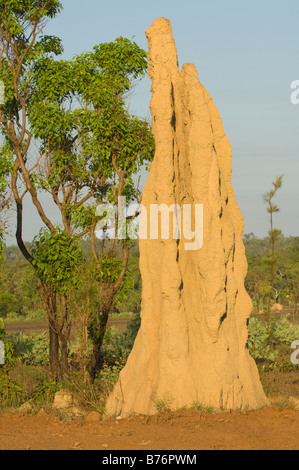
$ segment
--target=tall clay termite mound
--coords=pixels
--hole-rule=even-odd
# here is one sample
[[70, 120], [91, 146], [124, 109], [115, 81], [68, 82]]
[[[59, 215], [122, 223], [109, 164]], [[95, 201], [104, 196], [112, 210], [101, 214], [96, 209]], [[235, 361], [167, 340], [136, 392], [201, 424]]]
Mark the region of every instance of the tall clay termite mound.
[[[152, 98], [151, 103], [152, 125], [156, 146], [156, 152], [143, 194], [143, 215], [148, 214], [148, 238], [140, 239], [140, 266], [142, 277], [142, 301], [141, 326], [132, 351], [107, 404], [106, 411], [111, 416], [127, 416], [134, 413], [151, 415], [164, 405], [172, 409], [190, 407], [195, 404], [210, 405], [216, 410], [235, 409], [255, 409], [269, 405], [261, 385], [256, 365], [249, 353], [247, 345], [247, 322], [252, 310], [252, 302], [244, 287], [247, 265], [242, 236], [244, 228], [243, 217], [237, 204], [231, 182], [232, 161], [230, 145], [223, 129], [220, 116], [210, 96], [198, 79], [194, 64], [183, 64], [181, 72], [178, 67], [177, 53], [170, 22], [160, 17], [146, 32], [149, 45], [149, 76], [152, 81]], [[203, 205], [203, 243], [200, 249], [188, 242], [182, 229], [180, 239], [170, 231], [169, 239], [161, 236], [160, 229], [158, 239], [150, 239], [149, 222], [150, 205], [156, 205]], [[195, 214], [191, 224], [197, 231]]]

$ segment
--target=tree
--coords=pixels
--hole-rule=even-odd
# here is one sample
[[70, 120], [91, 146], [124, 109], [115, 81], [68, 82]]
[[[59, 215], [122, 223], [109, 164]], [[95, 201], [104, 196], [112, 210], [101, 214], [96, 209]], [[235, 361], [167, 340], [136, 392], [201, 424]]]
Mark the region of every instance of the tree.
[[[12, 167], [11, 174], [11, 188], [16, 206], [17, 222], [16, 238], [19, 248], [26, 259], [33, 265], [33, 257], [29, 252], [23, 240], [23, 200], [27, 193], [31, 194], [31, 199], [44, 223], [51, 231], [55, 228], [45, 213], [32, 180], [32, 173], [36, 165], [31, 163], [30, 149], [33, 139], [33, 133], [28, 122], [28, 107], [30, 100], [32, 88], [32, 77], [34, 73], [34, 64], [37, 58], [61, 52], [60, 41], [54, 37], [42, 36], [43, 30], [48, 19], [55, 17], [62, 7], [60, 2], [56, 0], [48, 0], [18, 1], [8, 0], [1, 3], [0, 12], [1, 21], [0, 26], [0, 78], [3, 82], [5, 87], [5, 98], [4, 105], [0, 106], [0, 124], [4, 140], [1, 152], [10, 163]], [[54, 334], [50, 327], [50, 354], [52, 358], [51, 339]]]
[[[65, 373], [68, 369], [68, 344], [71, 328], [71, 324], [68, 311], [68, 295], [70, 290], [78, 285], [80, 281], [79, 273], [77, 268], [82, 262], [82, 253], [77, 240], [68, 235], [57, 227], [54, 231], [41, 231], [40, 236], [35, 239], [32, 252], [34, 257], [33, 264], [36, 269], [37, 274], [42, 283], [43, 293], [47, 303], [47, 309], [50, 328], [58, 333], [61, 349], [61, 367], [59, 363], [58, 350], [58, 346], [55, 347], [56, 355], [51, 357], [55, 364], [55, 370], [60, 370]], [[62, 321], [60, 325], [57, 318], [57, 302], [61, 302], [60, 310], [61, 310]], [[56, 328], [60, 328], [58, 332]]]
[[[32, 200], [45, 224], [51, 225], [45, 214], [37, 195], [36, 189], [31, 183], [29, 155], [29, 149], [32, 138], [32, 132], [28, 126], [27, 111], [31, 90], [31, 76], [35, 61], [37, 56], [59, 52], [60, 43], [58, 39], [53, 37], [41, 38], [47, 19], [55, 17], [62, 7], [60, 2], [56, 0], [33, 0], [29, 1], [7, 0], [1, 2], [0, 11], [0, 78], [3, 82], [5, 87], [5, 103], [0, 108], [0, 120], [1, 130], [5, 137], [5, 143], [2, 148], [2, 153], [13, 165], [11, 177], [11, 186], [16, 204], [17, 212], [17, 241], [20, 249], [27, 260], [31, 262], [31, 256], [26, 249], [22, 236], [23, 199], [28, 191], [31, 195]], [[18, 183], [20, 172], [25, 183], [25, 189], [21, 194]]]
[[[273, 188], [268, 192], [263, 195], [263, 200], [266, 205], [267, 212], [269, 213], [270, 219], [270, 229], [268, 233], [270, 244], [271, 250], [270, 255], [267, 259], [269, 267], [270, 275], [270, 286], [273, 292], [275, 292], [276, 272], [277, 261], [276, 248], [276, 244], [278, 240], [282, 233], [282, 231], [278, 229], [274, 228], [273, 219], [274, 214], [279, 212], [279, 208], [273, 201], [278, 191], [282, 187], [282, 183], [283, 175], [279, 175], [272, 183]], [[270, 300], [271, 296], [269, 296], [268, 307], [268, 316], [270, 312]], [[276, 295], [276, 302], [278, 299]]]
[[[125, 97], [135, 79], [143, 75], [146, 69], [145, 53], [135, 43], [121, 37], [114, 42], [96, 46], [93, 51], [76, 57], [71, 61], [55, 60], [62, 50], [61, 42], [57, 37], [42, 35], [47, 19], [52, 18], [62, 9], [59, 1], [17, 2], [7, 1], [3, 3], [1, 25], [1, 58], [0, 77], [5, 83], [5, 104], [0, 110], [0, 125], [6, 140], [1, 150], [12, 163], [11, 184], [17, 210], [17, 243], [24, 256], [38, 272], [41, 280], [49, 317], [50, 347], [50, 359], [53, 373], [58, 372], [59, 342], [65, 346], [65, 328], [68, 323], [64, 313], [53, 312], [62, 303], [57, 301], [58, 297], [63, 301], [65, 295], [58, 289], [53, 289], [49, 277], [43, 277], [38, 265], [46, 263], [43, 250], [45, 239], [35, 240], [38, 249], [33, 253], [28, 251], [22, 236], [24, 198], [28, 193], [47, 231], [46, 240], [51, 244], [58, 236], [67, 237], [73, 245], [76, 239], [93, 233], [97, 220], [94, 216], [96, 205], [104, 200], [115, 200], [115, 195], [126, 195], [131, 201], [136, 192], [132, 176], [137, 172], [144, 161], [152, 158], [153, 143], [148, 124], [143, 120], [130, 116], [125, 105]], [[41, 201], [41, 193], [47, 193], [54, 201], [61, 214], [63, 234], [50, 219]], [[120, 289], [126, 269], [129, 248], [124, 244], [121, 269], [112, 296]], [[50, 268], [53, 261], [51, 251], [46, 248]]]
[[[102, 44], [94, 48], [92, 52], [78, 56], [71, 61], [57, 61], [47, 58], [39, 62], [36, 67], [35, 84], [29, 111], [29, 119], [34, 131], [35, 137], [41, 140], [39, 170], [34, 173], [34, 182], [36, 186], [50, 194], [61, 212], [63, 225], [65, 232], [78, 238], [89, 233], [94, 257], [95, 266], [93, 271], [99, 287], [99, 303], [97, 319], [89, 326], [89, 333], [94, 345], [94, 350], [89, 370], [92, 378], [101, 366], [101, 350], [109, 314], [124, 280], [129, 256], [129, 240], [123, 239], [120, 245], [115, 239], [110, 243], [109, 251], [103, 254], [103, 241], [100, 256], [97, 252], [94, 233], [98, 219], [95, 212], [98, 203], [109, 202], [115, 204], [117, 217], [122, 210], [120, 200], [125, 196], [127, 205], [140, 196], [138, 182], [136, 189], [133, 176], [146, 161], [150, 161], [153, 155], [154, 145], [149, 126], [145, 120], [130, 115], [126, 108], [125, 97], [137, 77], [143, 75], [146, 69], [145, 53], [135, 43], [123, 38], [118, 38], [112, 43]], [[75, 99], [80, 106], [74, 106]]]

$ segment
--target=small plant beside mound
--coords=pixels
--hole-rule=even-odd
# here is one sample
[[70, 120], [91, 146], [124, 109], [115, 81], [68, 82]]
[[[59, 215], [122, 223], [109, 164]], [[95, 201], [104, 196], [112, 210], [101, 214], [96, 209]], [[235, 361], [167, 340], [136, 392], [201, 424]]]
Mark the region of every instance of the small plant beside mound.
[[293, 325], [285, 315], [278, 320], [271, 319], [270, 324], [268, 324], [255, 318], [251, 318], [249, 321], [248, 330], [248, 346], [252, 357], [256, 360], [260, 370], [264, 372], [272, 370], [278, 370], [287, 372], [299, 369], [298, 365], [292, 363], [291, 358], [292, 348], [291, 350], [291, 345], [294, 340], [299, 338], [299, 325]]

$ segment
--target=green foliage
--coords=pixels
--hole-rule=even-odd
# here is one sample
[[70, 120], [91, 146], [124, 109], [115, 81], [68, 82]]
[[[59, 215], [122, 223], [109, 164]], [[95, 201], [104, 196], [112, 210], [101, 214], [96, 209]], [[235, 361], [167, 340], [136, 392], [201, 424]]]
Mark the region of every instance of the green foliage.
[[[9, 163], [14, 158], [14, 166], [9, 169], [12, 174], [14, 196], [18, 202], [18, 223], [21, 224], [21, 202], [25, 194], [29, 193], [47, 230], [42, 230], [34, 241], [31, 252], [26, 252], [21, 239], [21, 228], [18, 224], [18, 243], [27, 260], [32, 264], [40, 281], [47, 312], [56, 323], [55, 329], [60, 332], [68, 316], [66, 296], [81, 283], [83, 257], [76, 240], [92, 231], [96, 220], [94, 213], [96, 204], [105, 201], [116, 203], [116, 195], [126, 196], [128, 203], [136, 199], [134, 176], [143, 164], [151, 161], [154, 150], [154, 141], [148, 123], [143, 119], [130, 115], [126, 105], [127, 94], [136, 80], [143, 77], [147, 68], [146, 53], [134, 42], [121, 37], [112, 42], [98, 45], [90, 52], [79, 55], [71, 60], [58, 60], [63, 48], [59, 37], [43, 35], [43, 29], [47, 20], [56, 16], [63, 8], [58, 0], [40, 1], [36, 0], [6, 1], [1, 2], [0, 11], [2, 38], [0, 49], [0, 78], [5, 84], [5, 103], [0, 109], [0, 127], [6, 139], [1, 151]], [[124, 277], [123, 287], [120, 291], [127, 257], [122, 264], [112, 248], [110, 255], [100, 255], [96, 272], [98, 284], [102, 287], [105, 319], [112, 307], [118, 300], [114, 296], [124, 294], [129, 285], [129, 276]], [[45, 192], [51, 195], [60, 212], [64, 231], [55, 227], [44, 211], [41, 196]], [[9, 299], [6, 294], [4, 316], [16, 313], [17, 297]], [[31, 150], [33, 143], [38, 147], [39, 154], [33, 164]], [[55, 355], [51, 348], [51, 359], [53, 364]], [[127, 248], [129, 241], [125, 240], [122, 245]], [[19, 190], [21, 197], [15, 196]]]
[[192, 404], [190, 408], [192, 410], [198, 411], [206, 413], [214, 413], [215, 410], [214, 409], [212, 406], [207, 405], [197, 402], [196, 402]]
[[152, 401], [154, 401], [154, 404], [158, 413], [161, 413], [169, 411], [171, 408], [171, 406], [173, 399], [169, 394], [166, 394], [161, 397], [158, 397]]
[[118, 379], [120, 371], [122, 370], [125, 365], [127, 359], [120, 357], [119, 360], [115, 361], [113, 365], [109, 365], [105, 362], [100, 374], [99, 379], [102, 385], [103, 385], [110, 391], [112, 390]]
[[21, 357], [15, 357], [17, 352], [13, 348], [13, 342], [10, 342], [13, 359], [9, 356], [5, 368], [0, 366], [0, 408], [14, 408], [18, 407], [24, 403], [29, 401], [34, 406], [38, 407], [48, 405], [50, 405], [53, 400], [54, 394], [60, 389], [60, 384], [44, 374], [38, 367], [25, 365], [21, 360]]
[[52, 288], [54, 292], [65, 294], [73, 287], [76, 287], [80, 281], [80, 277], [78, 268], [83, 260], [83, 256], [77, 240], [69, 236], [63, 231], [58, 228], [52, 232], [45, 230], [41, 230], [39, 236], [34, 239], [32, 252], [34, 256], [33, 265], [35, 266], [39, 279]]
[[10, 377], [7, 371], [0, 369], [0, 408], [12, 407], [16, 407], [21, 405], [24, 401], [26, 396], [25, 392], [20, 384], [16, 381]]
[[272, 189], [268, 192], [266, 192], [263, 196], [263, 200], [267, 207], [267, 212], [271, 214], [270, 215], [274, 213], [279, 212], [279, 208], [273, 203], [273, 199], [275, 196], [278, 190], [281, 189], [282, 185], [283, 175], [279, 175], [272, 183]]
[[132, 342], [128, 341], [128, 336], [125, 334], [121, 334], [117, 328], [111, 326], [106, 332], [104, 340], [102, 349], [105, 362], [108, 367], [113, 366], [121, 358], [124, 360], [126, 360], [131, 350], [131, 343]]
[[299, 339], [299, 325], [295, 326], [290, 323], [287, 317], [283, 316], [277, 321], [272, 320], [271, 325], [271, 329], [272, 341], [277, 344], [285, 344], [290, 345], [294, 340]]
[[248, 331], [248, 346], [251, 354], [254, 359], [265, 361], [271, 365], [264, 366], [269, 369], [293, 370], [294, 366], [291, 361], [284, 358], [284, 355], [290, 356], [290, 348], [291, 344], [295, 339], [299, 339], [299, 327], [298, 325], [294, 327], [284, 315], [278, 320], [271, 319], [270, 326], [256, 318], [252, 318], [249, 320]]
[[[10, 172], [12, 168], [12, 164], [11, 155], [7, 155], [4, 150], [0, 146], [0, 212], [5, 209], [8, 205], [8, 198], [7, 194], [8, 180]], [[0, 263], [4, 258], [4, 250], [5, 246], [4, 231], [6, 225], [0, 215]]]
[[5, 250], [6, 261], [3, 263], [2, 270], [2, 275], [0, 293], [0, 317], [12, 320], [14, 319], [19, 321], [31, 318], [44, 318], [44, 314], [40, 307], [39, 281], [33, 268], [24, 260], [11, 259], [12, 253], [11, 248]]
[[9, 372], [19, 360], [21, 358], [17, 357], [16, 357], [12, 342], [9, 339], [5, 330], [4, 323], [2, 319], [0, 319], [0, 340], [4, 343], [5, 349], [5, 363], [4, 365], [0, 365], [0, 371], [5, 374]]
[[10, 338], [10, 340], [16, 353], [20, 358], [24, 364], [31, 365], [48, 365], [49, 361], [49, 342], [47, 337], [46, 332], [38, 334], [39, 333], [33, 333], [29, 335], [24, 333], [19, 333]]
[[[295, 309], [299, 298], [299, 246], [298, 237], [281, 237], [276, 244], [275, 264], [272, 263], [274, 258], [268, 256], [269, 250], [269, 238], [259, 239], [250, 234], [244, 236], [248, 265], [248, 272], [245, 283], [247, 289], [254, 302], [255, 307], [259, 310], [267, 308], [268, 298], [273, 303], [278, 301], [288, 307]], [[270, 267], [274, 266], [275, 282], [272, 287]]]
[[44, 0], [2, 0], [0, 7], [0, 24], [4, 34], [14, 34], [12, 35], [22, 34], [24, 30], [24, 22], [31, 22], [40, 21], [44, 18], [53, 18], [61, 11], [62, 7], [61, 1], [53, 0], [46, 1]]
[[261, 322], [255, 318], [251, 318], [249, 321], [248, 330], [248, 346], [251, 354], [254, 359], [261, 359], [270, 361], [274, 361], [277, 356], [277, 352], [272, 352], [269, 343], [269, 331], [266, 325]]
[[3, 198], [3, 196], [6, 190], [8, 182], [8, 178], [13, 166], [12, 157], [12, 151], [11, 146], [7, 140], [6, 140], [2, 146], [0, 148], [0, 194]]
[[4, 339], [5, 334], [4, 323], [3, 319], [0, 318], [0, 339], [1, 341], [3, 337]]
[[[123, 195], [132, 199], [136, 192], [131, 177], [145, 161], [150, 161], [153, 156], [153, 139], [148, 124], [143, 120], [130, 115], [126, 108], [125, 95], [131, 87], [134, 80], [143, 76], [146, 69], [146, 53], [134, 43], [124, 38], [118, 38], [114, 42], [97, 45], [91, 52], [80, 55], [69, 61], [45, 57], [35, 62], [35, 70], [29, 108], [29, 118], [35, 137], [41, 141], [41, 152], [51, 152], [51, 171], [46, 180], [42, 175], [35, 174], [35, 182], [41, 189], [60, 191], [65, 184], [70, 185], [75, 188], [92, 190], [95, 197], [108, 200], [113, 192], [113, 177], [115, 170], [112, 164], [112, 158], [116, 158], [118, 167], [127, 171]], [[83, 212], [90, 209], [78, 203], [78, 197], [68, 201], [64, 209], [84, 225]], [[81, 217], [76, 217], [79, 209]], [[81, 106], [75, 105], [76, 100]]]
[[52, 380], [45, 376], [41, 376], [37, 382], [30, 396], [30, 401], [37, 405], [42, 405], [52, 403], [56, 392], [60, 390], [60, 385], [56, 381]]
[[[5, 104], [1, 107], [4, 119], [3, 124], [10, 120], [16, 120], [17, 113], [22, 107], [22, 100], [28, 100], [30, 92], [28, 93], [31, 83], [32, 72], [35, 70], [34, 64], [37, 59], [52, 54], [61, 53], [62, 49], [58, 39], [54, 37], [46, 36], [42, 37], [42, 30], [47, 20], [53, 18], [61, 11], [62, 7], [61, 3], [56, 0], [2, 0], [0, 6], [0, 23], [3, 46], [0, 65], [0, 80], [4, 81], [5, 91]], [[6, 136], [10, 138], [11, 136], [5, 124], [3, 129], [6, 129]], [[24, 141], [25, 135], [23, 135], [21, 140]]]
[[115, 310], [118, 312], [132, 312], [137, 315], [140, 310], [141, 298], [141, 276], [139, 268], [139, 255], [132, 250], [131, 250], [125, 283], [123, 287], [119, 302], [115, 306]]
[[284, 372], [299, 371], [299, 366], [294, 364], [289, 360], [277, 360], [274, 362], [269, 362], [263, 363], [258, 365], [259, 370], [263, 372], [276, 371]]
[[268, 319], [270, 312], [269, 306], [270, 308], [271, 289], [275, 292], [275, 302], [278, 302], [279, 293], [277, 289], [277, 267], [278, 257], [276, 249], [277, 247], [277, 243], [280, 238], [283, 232], [279, 229], [274, 228], [273, 221], [273, 217], [275, 213], [279, 212], [279, 207], [273, 202], [273, 198], [274, 198], [278, 190], [282, 188], [282, 183], [283, 175], [281, 175], [275, 179], [275, 180], [272, 184], [272, 189], [268, 192], [266, 192], [263, 196], [264, 203], [266, 204], [267, 211], [270, 215], [270, 229], [268, 233], [269, 238], [270, 250], [268, 256], [264, 258], [264, 261], [268, 267], [269, 273], [269, 286], [270, 288], [268, 296], [268, 309], [267, 307]]
[[118, 278], [121, 270], [122, 270], [122, 263], [114, 257], [111, 257], [111, 254], [104, 253], [99, 256], [98, 260], [98, 264], [94, 274], [96, 279], [102, 283], [111, 283], [115, 282]]
[[8, 406], [18, 406], [23, 402], [25, 395], [23, 388], [19, 383], [10, 376], [11, 371], [20, 360], [20, 358], [15, 356], [15, 352], [12, 344], [9, 340], [6, 333], [4, 328], [4, 324], [2, 319], [0, 319], [0, 340], [4, 342], [5, 350], [5, 363], [2, 365], [0, 365], [0, 408], [4, 408]]

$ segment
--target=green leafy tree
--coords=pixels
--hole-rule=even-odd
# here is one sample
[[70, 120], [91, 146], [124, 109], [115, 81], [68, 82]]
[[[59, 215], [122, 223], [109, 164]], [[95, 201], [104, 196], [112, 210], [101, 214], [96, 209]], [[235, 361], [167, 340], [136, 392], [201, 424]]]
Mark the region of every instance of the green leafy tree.
[[[65, 233], [76, 233], [77, 238], [90, 233], [95, 270], [93, 270], [99, 289], [97, 318], [89, 324], [89, 334], [93, 342], [94, 348], [89, 370], [92, 378], [102, 365], [102, 355], [101, 350], [109, 314], [126, 278], [126, 273], [129, 256], [129, 240], [125, 239], [119, 244], [113, 239], [104, 254], [103, 243], [100, 249], [95, 239], [95, 231], [97, 219], [95, 212], [97, 204], [107, 202], [114, 204], [116, 208], [116, 232], [118, 216], [123, 209], [120, 204], [120, 198], [125, 196], [127, 204], [140, 197], [138, 183], [137, 188], [133, 177], [145, 163], [152, 159], [154, 147], [153, 139], [146, 121], [129, 114], [126, 107], [126, 96], [137, 78], [143, 75], [146, 69], [146, 54], [137, 44], [124, 38], [119, 38], [111, 43], [105, 43], [95, 47], [92, 52], [75, 57], [72, 61], [57, 61], [47, 58], [36, 65], [36, 82], [30, 105], [29, 118], [35, 133], [35, 137], [41, 140], [40, 155], [44, 162], [45, 172], [36, 172], [34, 177], [35, 185], [50, 193], [61, 212]], [[75, 100], [79, 106], [74, 105]]]
[[[95, 242], [95, 231], [97, 220], [95, 210], [98, 203], [111, 202], [116, 208], [116, 232], [118, 216], [121, 211], [120, 198], [125, 196], [127, 204], [139, 198], [139, 188], [134, 181], [133, 177], [144, 163], [152, 159], [154, 146], [150, 128], [145, 120], [130, 115], [126, 108], [125, 97], [137, 77], [143, 75], [146, 69], [145, 53], [135, 43], [123, 38], [119, 38], [112, 43], [102, 44], [94, 48], [92, 52], [78, 56], [71, 61], [42, 60], [37, 64], [35, 90], [30, 106], [29, 117], [37, 139], [41, 140], [40, 154], [46, 173], [36, 171], [34, 177], [35, 185], [51, 194], [61, 213], [64, 229], [68, 234], [75, 233], [78, 238], [89, 233], [95, 262], [94, 275], [99, 287], [97, 318], [89, 326], [89, 334], [93, 342], [94, 349], [89, 370], [92, 378], [102, 365], [101, 350], [109, 314], [124, 283], [129, 256], [129, 241], [125, 237], [119, 245], [115, 240], [111, 241], [108, 251], [103, 252], [103, 244], [99, 251]], [[74, 106], [75, 98], [80, 106]]]
[[[0, 77], [5, 83], [5, 104], [0, 109], [0, 122], [5, 141], [2, 150], [12, 163], [11, 184], [17, 211], [17, 244], [25, 257], [36, 270], [39, 262], [23, 241], [23, 203], [25, 195], [29, 193], [32, 201], [42, 221], [49, 232], [55, 234], [56, 226], [47, 214], [41, 198], [42, 193], [50, 195], [60, 212], [64, 235], [73, 238], [90, 234], [98, 272], [96, 276], [103, 292], [106, 284], [100, 275], [104, 263], [113, 267], [109, 283], [109, 295], [105, 295], [105, 320], [124, 279], [129, 255], [129, 243], [123, 242], [120, 250], [113, 244], [106, 261], [95, 253], [94, 231], [97, 220], [94, 214], [97, 204], [106, 200], [118, 204], [119, 196], [126, 196], [129, 202], [138, 194], [133, 177], [144, 163], [153, 157], [153, 141], [148, 124], [143, 120], [130, 115], [126, 107], [126, 96], [135, 80], [143, 75], [146, 69], [146, 54], [135, 43], [120, 37], [114, 42], [96, 46], [92, 52], [80, 55], [69, 61], [56, 60], [63, 49], [57, 37], [42, 35], [47, 20], [54, 17], [62, 9], [59, 1], [12, 2], [7, 0], [4, 4], [1, 28], [1, 58]], [[56, 371], [59, 344], [58, 329], [50, 326], [50, 362]], [[52, 301], [51, 292], [41, 270], [37, 270], [42, 282], [49, 318], [54, 318], [53, 309], [58, 304]], [[33, 152], [33, 143], [38, 150]], [[94, 349], [99, 350], [100, 346], [96, 344]], [[53, 261], [50, 255], [48, 265]]]
[[[12, 167], [11, 172], [11, 188], [16, 206], [17, 224], [16, 237], [19, 248], [26, 259], [33, 265], [33, 256], [28, 250], [23, 240], [23, 202], [25, 196], [28, 192], [43, 222], [50, 230], [54, 230], [54, 226], [46, 215], [39, 198], [37, 189], [34, 184], [32, 174], [36, 166], [30, 153], [30, 148], [33, 141], [33, 133], [28, 122], [28, 111], [32, 91], [35, 63], [37, 59], [54, 54], [60, 53], [62, 49], [59, 40], [54, 37], [42, 36], [47, 20], [55, 17], [62, 7], [60, 2], [56, 0], [14, 1], [9, 0], [1, 2], [0, 10], [0, 77], [5, 87], [5, 98], [4, 103], [0, 108], [0, 125], [4, 140], [1, 152], [10, 163]], [[50, 328], [50, 337], [55, 334]]]
[[[32, 85], [32, 75], [36, 58], [61, 52], [60, 41], [54, 37], [43, 37], [42, 33], [48, 19], [55, 17], [62, 7], [60, 2], [56, 0], [2, 0], [0, 7], [0, 80], [4, 83], [5, 91], [5, 103], [0, 108], [0, 127], [5, 139], [1, 152], [7, 159], [12, 166], [11, 179], [11, 185], [17, 209], [17, 241], [20, 249], [27, 260], [31, 262], [31, 257], [24, 244], [22, 234], [23, 200], [27, 192], [31, 193], [31, 198], [46, 226], [51, 225], [38, 198], [36, 189], [32, 183], [31, 176], [32, 169], [30, 161], [29, 150], [32, 139], [32, 131], [28, 125], [28, 104], [30, 100]], [[19, 184], [20, 176], [25, 185], [22, 190]]]

